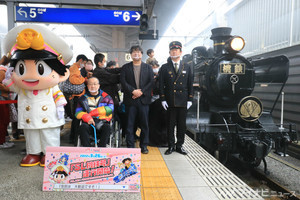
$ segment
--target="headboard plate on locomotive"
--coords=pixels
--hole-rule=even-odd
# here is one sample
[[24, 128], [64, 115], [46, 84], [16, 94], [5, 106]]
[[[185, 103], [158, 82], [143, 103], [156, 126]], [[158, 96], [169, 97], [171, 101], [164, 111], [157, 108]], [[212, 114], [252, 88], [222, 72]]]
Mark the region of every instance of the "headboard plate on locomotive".
[[239, 102], [238, 107], [238, 113], [241, 118], [246, 121], [251, 122], [257, 120], [261, 116], [263, 109], [262, 103], [257, 97], [253, 96], [246, 96]]

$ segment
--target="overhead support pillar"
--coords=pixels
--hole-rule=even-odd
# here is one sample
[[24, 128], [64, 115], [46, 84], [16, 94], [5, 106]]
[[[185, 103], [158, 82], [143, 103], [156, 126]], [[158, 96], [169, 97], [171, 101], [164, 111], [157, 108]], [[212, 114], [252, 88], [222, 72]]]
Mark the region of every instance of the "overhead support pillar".
[[[127, 29], [128, 28], [120, 27], [113, 27], [112, 30], [112, 48], [115, 49], [125, 49], [125, 29]], [[118, 62], [120, 66], [120, 67], [124, 64], [126, 63], [125, 58], [125, 53], [127, 52], [123, 51], [125, 52], [112, 52], [108, 53], [109, 60], [107, 61], [113, 60]]]
[[7, 4], [7, 8], [8, 24], [8, 31], [15, 27], [15, 23], [14, 20], [15, 16], [14, 11], [14, 2], [8, 1]]

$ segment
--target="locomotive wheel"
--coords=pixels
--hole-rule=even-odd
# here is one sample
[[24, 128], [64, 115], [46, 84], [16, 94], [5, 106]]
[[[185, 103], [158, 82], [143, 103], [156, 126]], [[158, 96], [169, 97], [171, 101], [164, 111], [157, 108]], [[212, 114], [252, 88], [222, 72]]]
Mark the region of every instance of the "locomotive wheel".
[[251, 166], [254, 167], [258, 167], [261, 163], [262, 159], [255, 159], [255, 162], [254, 160], [252, 164], [251, 162]]
[[214, 154], [214, 156], [217, 160], [223, 164], [225, 164], [227, 162], [228, 158], [228, 151], [223, 151], [215, 150], [213, 156]]

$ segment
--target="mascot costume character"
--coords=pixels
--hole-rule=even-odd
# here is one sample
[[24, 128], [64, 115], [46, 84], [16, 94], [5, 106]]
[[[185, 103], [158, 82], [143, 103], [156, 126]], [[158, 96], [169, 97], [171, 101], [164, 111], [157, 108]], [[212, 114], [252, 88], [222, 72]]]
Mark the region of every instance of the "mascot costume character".
[[65, 123], [64, 116], [64, 107], [66, 100], [63, 94], [58, 87], [58, 83], [66, 80], [69, 76], [69, 71], [65, 65], [72, 59], [72, 52], [66, 42], [45, 27], [37, 25], [28, 24], [16, 27], [9, 31], [3, 42], [3, 48], [5, 52], [10, 60], [10, 67], [7, 71], [5, 84], [9, 87], [10, 90], [18, 94], [18, 128], [23, 129], [26, 141], [26, 148], [27, 154], [21, 161], [20, 166], [27, 167], [38, 165], [44, 167], [46, 146], [60, 146], [60, 127]]

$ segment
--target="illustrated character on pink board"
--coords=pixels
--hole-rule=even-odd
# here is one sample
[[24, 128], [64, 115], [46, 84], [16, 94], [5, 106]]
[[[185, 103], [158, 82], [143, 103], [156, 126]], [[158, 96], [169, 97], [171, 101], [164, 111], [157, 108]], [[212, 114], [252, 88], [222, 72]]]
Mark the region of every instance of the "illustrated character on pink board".
[[56, 166], [52, 167], [51, 172], [49, 179], [52, 183], [57, 183], [59, 184], [64, 183], [64, 182], [67, 178], [69, 174], [69, 169], [64, 165], [58, 164], [60, 165], [54, 165]]
[[60, 127], [65, 123], [64, 116], [64, 106], [67, 102], [63, 94], [58, 87], [58, 83], [66, 80], [69, 75], [69, 71], [65, 65], [72, 59], [72, 52], [67, 44], [59, 37], [45, 27], [31, 24], [16, 27], [9, 31], [3, 42], [4, 50], [10, 59], [10, 72], [6, 74], [6, 84], [10, 90], [18, 93], [18, 128], [23, 129], [26, 140], [26, 148], [27, 154], [21, 161], [20, 166], [27, 167], [38, 165], [45, 166], [45, 155], [47, 146], [60, 146]]

